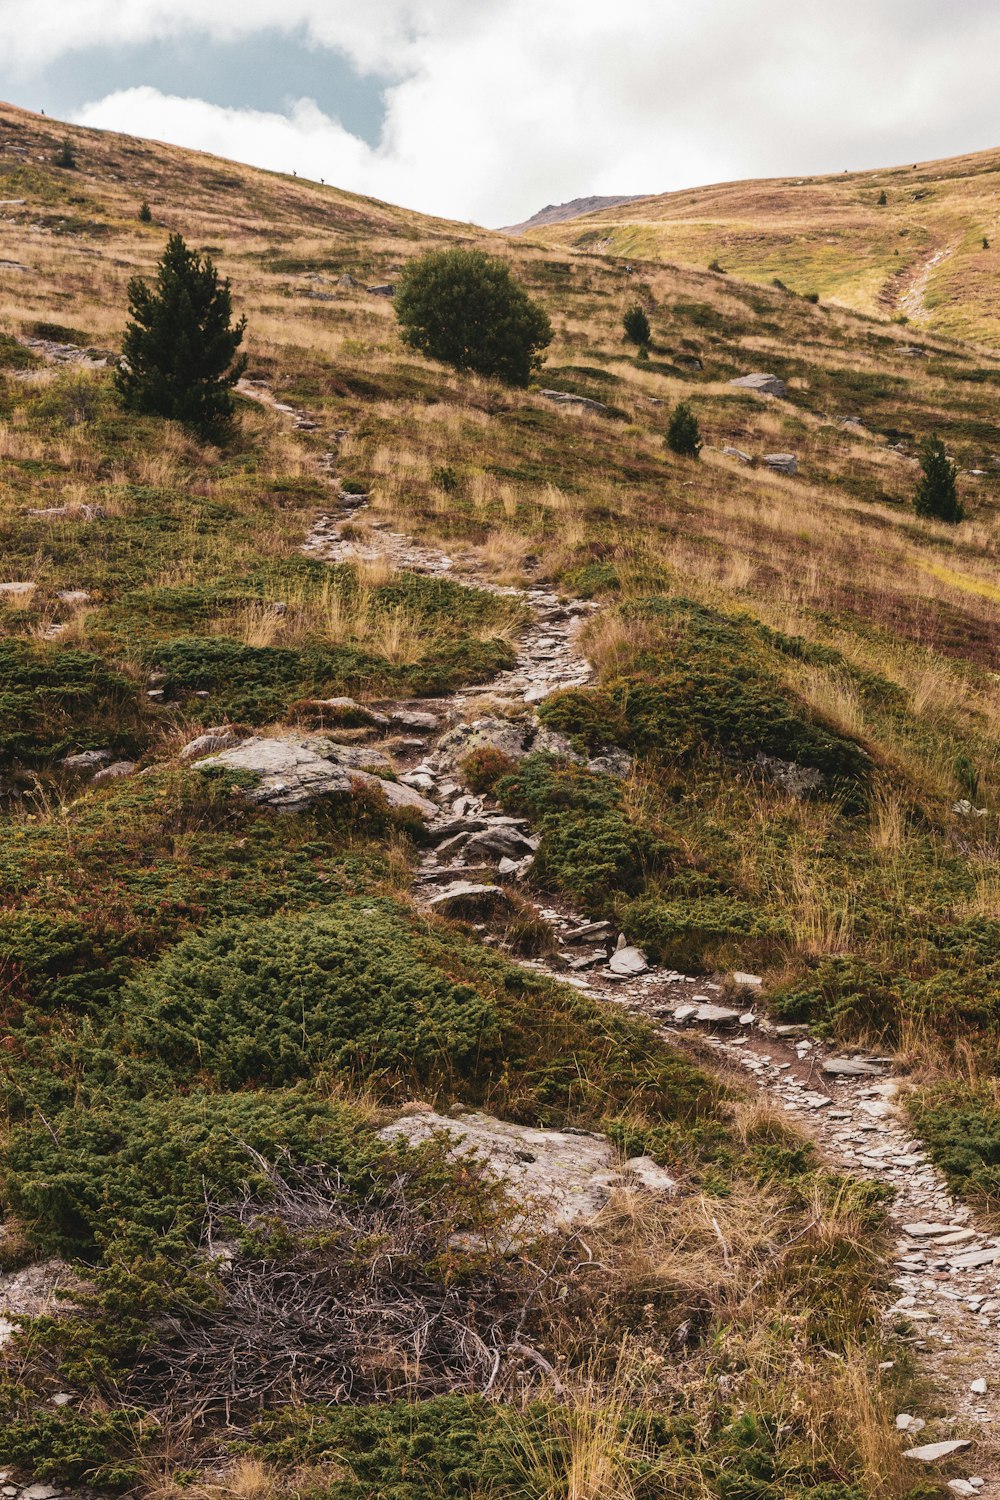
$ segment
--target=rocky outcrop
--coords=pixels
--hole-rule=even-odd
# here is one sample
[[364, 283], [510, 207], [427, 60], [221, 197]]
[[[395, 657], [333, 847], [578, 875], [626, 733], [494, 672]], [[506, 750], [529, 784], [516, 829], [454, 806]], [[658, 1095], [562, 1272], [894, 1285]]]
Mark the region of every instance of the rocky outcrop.
[[367, 771], [346, 765], [338, 756], [356, 754], [356, 747], [339, 746], [318, 736], [306, 739], [254, 737], [233, 748], [194, 762], [194, 769], [203, 771], [214, 767], [251, 773], [256, 781], [243, 791], [250, 801], [285, 811], [302, 811], [323, 796], [350, 795], [360, 788], [378, 790], [393, 809], [413, 810], [422, 818], [429, 821], [438, 815], [438, 808], [411, 787], [373, 775]]
[[441, 1135], [454, 1139], [449, 1155], [475, 1157], [488, 1176], [502, 1183], [517, 1206], [513, 1232], [551, 1233], [595, 1219], [615, 1190], [629, 1189], [660, 1195], [672, 1194], [676, 1185], [668, 1173], [648, 1157], [637, 1157], [620, 1164], [614, 1149], [606, 1137], [579, 1131], [568, 1132], [540, 1129], [509, 1123], [481, 1113], [464, 1113], [453, 1119], [425, 1108], [397, 1119], [382, 1131], [383, 1138], [419, 1145]]

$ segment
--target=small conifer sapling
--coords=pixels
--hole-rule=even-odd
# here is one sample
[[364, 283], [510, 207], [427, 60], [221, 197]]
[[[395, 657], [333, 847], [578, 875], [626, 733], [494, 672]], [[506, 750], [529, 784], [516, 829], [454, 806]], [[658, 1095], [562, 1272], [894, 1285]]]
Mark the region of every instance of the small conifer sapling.
[[642, 349], [648, 347], [651, 336], [651, 330], [647, 314], [640, 304], [636, 303], [627, 309], [623, 316], [623, 323], [625, 338]]
[[702, 447], [699, 425], [691, 407], [685, 402], [679, 402], [671, 414], [666, 436], [667, 445], [672, 452], [685, 457], [698, 458]]
[[148, 201], [144, 199], [141, 204], [137, 216], [139, 221], [143, 223], [150, 223], [152, 220], [152, 213]]
[[922, 474], [914, 500], [916, 515], [954, 524], [964, 520], [964, 510], [958, 497], [956, 484], [957, 472], [955, 464], [948, 458], [943, 442], [936, 436], [930, 436], [925, 444], [920, 459]]

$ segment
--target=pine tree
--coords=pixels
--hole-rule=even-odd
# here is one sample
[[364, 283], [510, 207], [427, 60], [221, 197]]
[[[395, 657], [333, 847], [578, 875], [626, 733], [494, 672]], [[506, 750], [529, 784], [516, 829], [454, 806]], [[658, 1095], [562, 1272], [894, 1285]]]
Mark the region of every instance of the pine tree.
[[685, 457], [698, 458], [702, 447], [699, 425], [693, 412], [687, 403], [681, 401], [673, 410], [667, 429], [666, 442], [671, 451]]
[[141, 204], [137, 216], [139, 221], [145, 223], [150, 223], [152, 220], [152, 213], [148, 201], [144, 199]]
[[66, 170], [74, 170], [78, 167], [75, 155], [70, 139], [64, 139], [58, 152], [53, 159], [55, 165]]
[[627, 309], [623, 316], [623, 324], [626, 339], [642, 349], [648, 347], [651, 337], [651, 331], [649, 322], [646, 312], [640, 304], [636, 303]]
[[527, 386], [532, 372], [542, 364], [542, 350], [552, 341], [552, 327], [544, 310], [527, 295], [503, 260], [475, 250], [456, 249], [429, 253], [405, 265], [393, 300], [404, 344], [458, 369], [495, 377], [513, 386]]
[[180, 234], [171, 234], [160, 262], [154, 287], [135, 276], [128, 285], [130, 319], [123, 338], [122, 357], [114, 380], [128, 409], [178, 420], [208, 438], [223, 438], [231, 424], [234, 405], [232, 390], [246, 367], [246, 356], [235, 357], [245, 331], [245, 317], [233, 324], [230, 282], [219, 278], [212, 260], [189, 249]]
[[943, 442], [936, 436], [930, 436], [925, 444], [921, 457], [922, 476], [914, 500], [914, 507], [917, 515], [955, 524], [964, 519], [964, 511], [957, 494], [956, 483], [957, 471], [953, 462], [948, 458]]
[[878, 206], [887, 206], [888, 200], [886, 192], [884, 188], [880, 193], [878, 200]]

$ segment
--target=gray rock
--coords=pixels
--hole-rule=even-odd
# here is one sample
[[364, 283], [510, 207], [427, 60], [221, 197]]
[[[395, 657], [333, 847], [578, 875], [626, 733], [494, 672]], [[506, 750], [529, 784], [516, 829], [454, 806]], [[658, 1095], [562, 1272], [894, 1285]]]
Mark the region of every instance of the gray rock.
[[214, 752], [228, 749], [238, 744], [238, 736], [226, 726], [218, 726], [209, 728], [181, 749], [179, 757], [183, 760], [193, 760], [200, 756], [204, 756]]
[[788, 761], [758, 751], [755, 761], [770, 781], [789, 794], [801, 800], [820, 790], [824, 784], [824, 774], [816, 768], [804, 767], [793, 761]]
[[755, 372], [742, 377], [738, 377], [730, 381], [731, 386], [781, 398], [785, 397], [787, 393], [785, 382], [775, 375], [759, 372]]
[[721, 451], [724, 455], [736, 459], [743, 464], [750, 465], [753, 461], [751, 455], [731, 445], [724, 445]]
[[17, 582], [6, 582], [0, 583], [0, 596], [11, 598], [23, 598], [31, 595], [36, 590], [36, 584], [32, 581], [21, 581]]
[[470, 1112], [453, 1119], [427, 1110], [400, 1118], [381, 1131], [382, 1137], [417, 1145], [444, 1134], [454, 1139], [453, 1155], [477, 1158], [486, 1176], [503, 1183], [518, 1209], [511, 1231], [512, 1238], [556, 1231], [567, 1225], [590, 1221], [604, 1208], [615, 1188], [631, 1187], [659, 1194], [671, 1193], [676, 1186], [672, 1178], [647, 1157], [635, 1158], [619, 1168], [615, 1152], [605, 1137], [580, 1131], [567, 1132], [537, 1129], [505, 1122], [483, 1114]]
[[358, 281], [349, 273], [345, 273], [338, 278], [336, 285], [339, 287], [345, 289], [355, 288], [359, 285]]
[[929, 1465], [971, 1446], [970, 1440], [948, 1440], [916, 1447], [905, 1451], [903, 1457]]
[[609, 409], [606, 405], [598, 401], [565, 392], [548, 389], [544, 389], [539, 393], [543, 397], [561, 406], [590, 412], [599, 415], [604, 415], [608, 413]]
[[626, 751], [617, 747], [606, 747], [597, 755], [587, 761], [587, 770], [598, 772], [623, 780], [631, 774], [634, 762], [633, 757]]
[[695, 1010], [693, 1018], [697, 1023], [712, 1025], [734, 1025], [740, 1022], [740, 1011], [731, 1008], [708, 1002], [699, 1004]]
[[337, 764], [352, 770], [370, 771], [374, 774], [394, 771], [392, 760], [383, 752], [370, 746], [340, 744], [324, 736], [309, 736], [301, 742], [304, 747]]
[[393, 808], [413, 809], [427, 822], [438, 816], [438, 808], [411, 788], [373, 776], [365, 771], [346, 767], [308, 747], [301, 741], [285, 738], [251, 738], [236, 747], [194, 763], [194, 768], [200, 770], [218, 766], [228, 770], [249, 772], [256, 777], [256, 784], [243, 790], [250, 801], [288, 811], [300, 811], [321, 797], [332, 794], [349, 795], [359, 786], [377, 788]]
[[64, 758], [61, 763], [67, 770], [83, 772], [98, 768], [111, 760], [111, 751], [106, 749], [93, 749], [74, 754]]
[[740, 987], [760, 990], [763, 983], [761, 977], [741, 971], [734, 971], [732, 975], [733, 982]]
[[88, 591], [76, 589], [78, 590], [63, 590], [57, 592], [56, 597], [60, 602], [73, 606], [79, 606], [88, 603], [92, 597]]
[[791, 476], [797, 474], [798, 464], [797, 457], [788, 453], [774, 453], [763, 456], [762, 463], [770, 470]]
[[388, 298], [394, 297], [395, 291], [395, 284], [391, 283], [386, 283], [366, 287], [369, 294], [381, 297]]
[[673, 360], [674, 364], [680, 368], [697, 372], [703, 371], [704, 367], [703, 361], [697, 356], [689, 353], [674, 354]]
[[340, 696], [327, 699], [316, 699], [311, 705], [315, 708], [328, 710], [335, 715], [340, 715], [343, 719], [353, 718], [380, 727], [387, 727], [390, 723], [389, 716], [357, 702], [354, 698], [347, 696]]
[[433, 713], [421, 710], [396, 709], [389, 712], [389, 718], [393, 727], [432, 731], [437, 728], [439, 721]]
[[884, 1067], [877, 1062], [857, 1059], [837, 1058], [827, 1058], [822, 1065], [822, 1070], [826, 1075], [835, 1076], [855, 1077], [862, 1076], [874, 1076], [879, 1077], [884, 1074]]
[[611, 973], [621, 976], [630, 976], [642, 974], [648, 970], [649, 964], [646, 955], [638, 947], [627, 945], [616, 950], [611, 957], [608, 967]]
[[93, 784], [99, 784], [130, 776], [136, 769], [137, 763], [126, 760], [110, 763], [97, 771], [92, 778]]
[[456, 769], [471, 751], [486, 748], [494, 749], [514, 760], [524, 758], [534, 727], [532, 722], [525, 717], [510, 719], [489, 716], [457, 726], [441, 739], [437, 748], [437, 757], [445, 768]]
[[478, 884], [465, 880], [457, 880], [429, 899], [428, 905], [439, 914], [463, 920], [474, 920], [488, 917], [510, 906], [511, 899], [504, 887], [494, 884]]
[[512, 860], [519, 860], [533, 855], [538, 842], [530, 839], [513, 828], [500, 825], [488, 828], [470, 835], [465, 846], [465, 855], [469, 858], [482, 858], [489, 855]]

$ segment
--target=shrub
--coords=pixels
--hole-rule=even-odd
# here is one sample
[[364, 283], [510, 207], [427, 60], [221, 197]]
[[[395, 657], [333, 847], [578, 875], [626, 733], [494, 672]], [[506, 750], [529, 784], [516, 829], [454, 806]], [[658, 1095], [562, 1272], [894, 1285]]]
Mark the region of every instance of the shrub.
[[478, 794], [492, 793], [500, 779], [514, 770], [516, 763], [512, 758], [493, 746], [482, 746], [470, 752], [461, 763], [462, 774], [471, 791]]
[[66, 1410], [17, 1413], [19, 1403], [7, 1402], [0, 1394], [0, 1461], [26, 1469], [37, 1479], [56, 1479], [63, 1483], [83, 1484], [113, 1491], [133, 1486], [141, 1475], [141, 1451], [153, 1435], [154, 1425], [144, 1412], [125, 1406], [103, 1413], [84, 1414]]
[[877, 202], [878, 206], [886, 206], [888, 202], [887, 194], [884, 188], [880, 193]]
[[292, 1092], [225, 1094], [196, 1093], [171, 1097], [119, 1098], [90, 1107], [67, 1107], [48, 1120], [51, 1130], [37, 1120], [12, 1130], [0, 1157], [6, 1203], [27, 1222], [34, 1242], [47, 1253], [80, 1255], [113, 1241], [126, 1254], [178, 1247], [197, 1239], [207, 1201], [230, 1201], [246, 1183], [261, 1192], [268, 1181], [253, 1151], [272, 1162], [282, 1157], [339, 1170], [346, 1184], [366, 1185], [378, 1155], [360, 1121], [349, 1109]]
[[136, 979], [124, 997], [127, 1033], [139, 1050], [164, 1062], [179, 1079], [201, 1073], [228, 1089], [259, 1082], [277, 1086], [311, 1076], [322, 1065], [366, 1077], [390, 1074], [431, 1087], [475, 1069], [496, 1045], [499, 1032], [496, 1010], [471, 984], [456, 983], [424, 957], [405, 910], [389, 902], [344, 901], [335, 910], [256, 922], [231, 922], [186, 938]]
[[687, 457], [698, 458], [702, 447], [698, 422], [689, 405], [685, 402], [679, 402], [671, 414], [666, 436], [667, 446], [676, 454]]
[[626, 339], [632, 343], [642, 347], [648, 346], [651, 336], [651, 330], [647, 314], [641, 305], [637, 303], [627, 309], [623, 317], [623, 325]]
[[395, 298], [395, 308], [405, 344], [456, 368], [498, 378], [510, 385], [527, 386], [531, 374], [542, 362], [541, 351], [551, 342], [552, 332], [548, 317], [515, 280], [505, 262], [479, 251], [457, 249], [431, 253], [409, 262], [401, 275]]
[[232, 390], [246, 367], [246, 357], [235, 358], [245, 330], [245, 317], [233, 324], [230, 282], [219, 279], [213, 261], [189, 249], [180, 234], [172, 234], [158, 266], [155, 289], [136, 276], [128, 284], [130, 322], [126, 326], [115, 384], [128, 409], [181, 421], [206, 437], [222, 437], [230, 425], [234, 409]]
[[37, 767], [59, 755], [90, 745], [112, 745], [118, 753], [137, 749], [136, 730], [128, 725], [130, 717], [138, 712], [138, 698], [134, 684], [108, 666], [100, 657], [86, 651], [50, 649], [10, 639], [0, 642], [0, 760], [17, 760]]
[[143, 200], [138, 211], [137, 217], [140, 222], [144, 223], [148, 223], [152, 222], [152, 212], [149, 204], [147, 200]]
[[63, 140], [59, 149], [53, 158], [54, 165], [67, 170], [76, 170], [77, 162], [72, 145], [68, 138]]
[[914, 499], [914, 508], [917, 515], [954, 524], [964, 520], [964, 510], [958, 498], [956, 486], [957, 468], [948, 457], [943, 443], [939, 437], [931, 436], [926, 441], [920, 459], [922, 474]]

